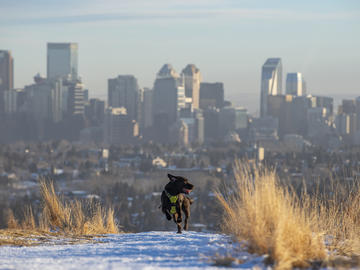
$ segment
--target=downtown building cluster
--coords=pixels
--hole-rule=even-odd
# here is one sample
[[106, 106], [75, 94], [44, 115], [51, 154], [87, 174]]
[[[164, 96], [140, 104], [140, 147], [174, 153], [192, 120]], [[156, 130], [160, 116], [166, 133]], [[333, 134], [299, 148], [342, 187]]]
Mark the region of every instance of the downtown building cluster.
[[0, 142], [51, 140], [65, 139], [71, 141], [91, 142], [111, 144], [133, 144], [151, 141], [160, 143], [188, 145], [222, 141], [238, 142], [242, 141], [254, 145], [275, 144], [280, 141], [286, 141], [296, 145], [304, 145], [308, 143], [326, 146], [336, 146], [344, 144], [360, 144], [360, 99], [344, 100], [335, 115], [333, 107], [333, 98], [325, 96], [316, 96], [308, 93], [306, 83], [302, 74], [298, 72], [288, 73], [285, 80], [285, 93], [283, 93], [283, 79], [282, 62], [280, 58], [268, 58], [262, 67], [260, 97], [260, 117], [249, 116], [246, 108], [232, 106], [231, 102], [224, 100], [224, 85], [220, 82], [203, 82], [200, 70], [194, 64], [189, 64], [178, 74], [170, 64], [164, 64], [157, 73], [152, 87], [141, 87], [134, 75], [121, 75], [108, 79], [107, 101], [89, 97], [89, 93], [79, 75], [78, 64], [78, 43], [47, 43], [47, 73], [45, 78], [39, 74], [34, 76], [34, 82], [21, 89], [14, 89], [14, 61], [10, 51], [0, 51]]
[[286, 77], [286, 90], [283, 95], [283, 86], [282, 62], [280, 58], [268, 58], [262, 67], [261, 82], [260, 107], [260, 118], [254, 118], [251, 125], [250, 136], [252, 140], [263, 143], [281, 140], [290, 142], [294, 145], [304, 146], [308, 143], [325, 147], [337, 147], [344, 144], [350, 145], [355, 144], [360, 144], [360, 99], [348, 100], [343, 100], [342, 104], [339, 108], [337, 114], [334, 113], [334, 102], [333, 97], [312, 95], [308, 93], [306, 83], [302, 74], [298, 72], [292, 73], [288, 73]]
[[0, 103], [0, 120], [2, 128], [0, 134], [0, 142], [51, 140], [65, 139], [71, 141], [93, 142], [111, 144], [130, 144], [149, 141], [163, 143], [187, 145], [215, 141], [227, 138], [239, 140], [236, 130], [240, 132], [246, 130], [248, 126], [248, 115], [246, 109], [230, 107], [231, 103], [224, 100], [224, 85], [220, 82], [211, 83], [203, 82], [200, 70], [193, 64], [187, 65], [179, 75], [170, 64], [164, 64], [157, 74], [152, 88], [140, 87], [137, 78], [133, 75], [121, 75], [108, 79], [108, 95], [107, 102], [101, 99], [89, 98], [89, 90], [85, 88], [78, 71], [78, 43], [47, 43], [47, 73], [45, 78], [39, 74], [35, 75], [33, 84], [27, 85], [20, 89], [15, 89], [13, 85], [13, 59], [9, 51], [0, 51]]

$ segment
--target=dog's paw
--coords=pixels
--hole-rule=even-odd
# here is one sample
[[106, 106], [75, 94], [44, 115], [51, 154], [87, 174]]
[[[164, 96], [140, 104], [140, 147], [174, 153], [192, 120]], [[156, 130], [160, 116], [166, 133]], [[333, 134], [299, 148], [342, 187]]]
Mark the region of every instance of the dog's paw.
[[166, 212], [166, 216], [167, 220], [171, 220], [171, 215], [167, 213]]

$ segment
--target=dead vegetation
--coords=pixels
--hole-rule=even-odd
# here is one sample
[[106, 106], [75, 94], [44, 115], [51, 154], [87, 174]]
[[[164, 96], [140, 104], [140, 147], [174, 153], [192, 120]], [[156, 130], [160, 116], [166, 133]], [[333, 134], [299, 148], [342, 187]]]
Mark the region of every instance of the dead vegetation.
[[120, 233], [114, 217], [114, 210], [111, 208], [105, 208], [98, 203], [92, 201], [84, 202], [77, 200], [67, 202], [56, 194], [53, 183], [41, 179], [40, 184], [42, 203], [42, 210], [37, 219], [34, 215], [31, 206], [26, 206], [23, 211], [23, 216], [21, 220], [16, 219], [10, 208], [7, 213], [7, 229], [0, 231], [0, 245], [34, 245], [48, 242], [55, 237], [70, 239], [66, 242], [72, 243], [73, 242], [87, 240], [97, 235]]
[[89, 243], [100, 242], [92, 236], [80, 235], [75, 235], [63, 234], [58, 232], [54, 232], [35, 230], [13, 229], [7, 229], [5, 230], [0, 230], [0, 247], [5, 245], [9, 246], [33, 246], [45, 244], [49, 244], [53, 245], [60, 244], [70, 244]]
[[358, 186], [351, 189], [348, 193], [340, 195], [340, 189], [324, 194], [318, 193], [314, 195], [310, 195], [304, 192], [299, 197], [292, 188], [281, 185], [274, 171], [267, 169], [252, 168], [248, 165], [240, 165], [239, 161], [235, 166], [236, 185], [226, 193], [217, 192], [217, 197], [224, 211], [223, 229], [234, 236], [239, 240], [245, 240], [248, 245], [249, 251], [260, 254], [269, 254], [268, 263], [274, 264], [277, 269], [290, 269], [296, 267], [304, 267], [333, 265], [340, 260], [340, 255], [352, 260], [343, 260], [346, 264], [355, 262], [360, 253], [360, 228], [359, 224], [360, 212], [360, 190]]
[[235, 262], [239, 264], [239, 263], [243, 263], [243, 261], [237, 259], [230, 255], [226, 255], [222, 256], [218, 254], [215, 254], [215, 255], [211, 260], [213, 266], [224, 267], [231, 267], [233, 264]]

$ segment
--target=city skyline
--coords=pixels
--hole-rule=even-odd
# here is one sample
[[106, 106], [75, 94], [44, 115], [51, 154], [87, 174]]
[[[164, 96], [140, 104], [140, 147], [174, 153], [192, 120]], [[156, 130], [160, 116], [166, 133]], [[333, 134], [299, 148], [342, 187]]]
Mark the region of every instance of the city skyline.
[[3, 50], [10, 50], [15, 60], [15, 87], [19, 88], [30, 83], [35, 73], [46, 74], [46, 43], [51, 42], [75, 42], [79, 44], [79, 73], [93, 97], [107, 98], [107, 79], [122, 74], [134, 74], [142, 87], [153, 87], [157, 71], [165, 63], [171, 63], [179, 74], [188, 63], [193, 63], [202, 71], [203, 81], [224, 82], [226, 99], [231, 99], [235, 105], [246, 105], [251, 112], [258, 111], [258, 107], [261, 71], [260, 67], [268, 57], [281, 57], [283, 61], [284, 74], [291, 72], [301, 72], [306, 78], [309, 90], [312, 94], [335, 95], [340, 93], [356, 96], [359, 90], [356, 79], [360, 69], [356, 64], [360, 59], [357, 49], [360, 44], [360, 38], [353, 34], [360, 29], [360, 6], [357, 1], [332, 1], [313, 3], [306, 1], [300, 5], [283, 1], [268, 2], [260, 1], [255, 4], [251, 1], [174, 1], [170, 4], [166, 2], [157, 0], [148, 4], [143, 1], [110, 1], [105, 5], [99, 1], [75, 1], [71, 8], [67, 7], [66, 2], [26, 1], [13, 2], [5, 0], [2, 5], [2, 17], [0, 21], [0, 36]]

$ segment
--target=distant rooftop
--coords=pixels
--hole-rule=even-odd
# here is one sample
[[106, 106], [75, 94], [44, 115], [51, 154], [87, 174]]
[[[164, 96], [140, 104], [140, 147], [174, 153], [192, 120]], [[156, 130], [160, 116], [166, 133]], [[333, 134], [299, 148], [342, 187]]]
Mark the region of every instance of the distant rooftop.
[[193, 75], [199, 72], [199, 69], [193, 64], [188, 64], [182, 71], [183, 74], [188, 75]]
[[173, 68], [171, 64], [164, 64], [160, 70], [157, 74], [157, 77], [160, 78], [165, 78], [169, 77], [178, 78], [179, 76], [176, 72], [174, 68]]
[[62, 43], [48, 42], [47, 45], [48, 49], [65, 49], [70, 48], [77, 49], [78, 47], [78, 43]]
[[269, 66], [273, 67], [278, 65], [281, 64], [281, 58], [268, 58], [264, 64], [264, 67]]

